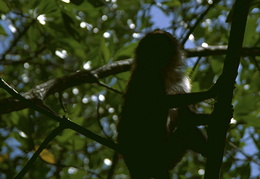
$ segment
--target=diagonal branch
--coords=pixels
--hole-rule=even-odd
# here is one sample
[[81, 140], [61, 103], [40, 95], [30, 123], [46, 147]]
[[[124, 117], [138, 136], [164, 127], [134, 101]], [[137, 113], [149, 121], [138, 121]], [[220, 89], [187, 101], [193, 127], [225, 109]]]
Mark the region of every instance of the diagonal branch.
[[39, 156], [40, 154], [54, 138], [58, 135], [64, 130], [64, 126], [61, 125], [59, 126], [50, 133], [41, 144], [40, 146], [33, 155], [23, 168], [15, 178], [15, 179], [19, 179], [23, 177], [24, 177], [24, 176], [32, 166], [35, 161]]
[[117, 144], [112, 141], [106, 139], [100, 136], [81, 126], [73, 122], [69, 119], [65, 117], [61, 117], [55, 112], [50, 109], [44, 105], [40, 103], [34, 103], [24, 97], [18, 93], [12, 88], [2, 79], [0, 77], [0, 87], [7, 91], [8, 93], [25, 104], [32, 109], [37, 111], [50, 118], [60, 123], [60, 124], [63, 128], [64, 129], [68, 128], [73, 130], [97, 142], [114, 150], [118, 152], [119, 152], [119, 149]]
[[193, 24], [186, 35], [185, 33], [185, 36], [182, 41], [181, 43], [183, 47], [184, 45], [188, 39], [189, 37], [200, 23], [207, 14], [211, 8], [212, 9], [215, 5], [216, 4], [221, 0], [214, 0], [212, 4], [210, 4], [206, 10], [201, 14], [200, 15], [194, 24], [194, 26]]
[[6, 55], [11, 52], [14, 47], [16, 46], [19, 41], [26, 33], [29, 29], [35, 22], [37, 20], [33, 20], [25, 26], [22, 31], [17, 33], [16, 35], [15, 33], [15, 37], [11, 43], [8, 49], [5, 49], [7, 50], [3, 53], [1, 61], [5, 61], [6, 59]]

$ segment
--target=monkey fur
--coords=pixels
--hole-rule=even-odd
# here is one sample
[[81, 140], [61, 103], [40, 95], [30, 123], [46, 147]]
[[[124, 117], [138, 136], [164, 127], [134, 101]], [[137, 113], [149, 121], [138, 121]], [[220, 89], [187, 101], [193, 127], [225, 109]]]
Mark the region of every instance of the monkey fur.
[[189, 79], [185, 76], [184, 71], [183, 53], [180, 48], [177, 39], [167, 32], [159, 30], [154, 31], [149, 33], [141, 39], [135, 53], [135, 57], [131, 77], [128, 83], [126, 91], [124, 95], [124, 101], [118, 127], [118, 141], [123, 157], [133, 179], [147, 179], [151, 178], [162, 179], [169, 179], [168, 171], [174, 167], [181, 159], [188, 149], [198, 152], [206, 157], [206, 138], [195, 125], [206, 124], [210, 115], [197, 114], [191, 111], [189, 105], [211, 98], [215, 97], [216, 93], [214, 87], [205, 92], [190, 93], [190, 86]]

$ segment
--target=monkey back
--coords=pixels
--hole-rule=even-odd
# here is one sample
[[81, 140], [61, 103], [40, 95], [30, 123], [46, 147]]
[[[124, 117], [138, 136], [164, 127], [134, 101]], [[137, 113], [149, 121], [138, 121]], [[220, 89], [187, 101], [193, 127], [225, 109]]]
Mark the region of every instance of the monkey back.
[[[134, 172], [145, 173], [146, 168], [149, 173], [151, 174], [153, 170], [159, 172], [165, 169], [168, 169], [168, 166], [164, 166], [165, 162], [162, 162], [161, 154], [165, 149], [167, 141], [167, 123], [169, 110], [165, 102], [166, 95], [172, 93], [185, 92], [183, 81], [183, 73], [182, 69], [183, 65], [182, 58], [182, 53], [179, 48], [178, 41], [172, 35], [167, 32], [157, 30], [147, 34], [140, 42], [136, 50], [135, 58], [133, 67], [131, 77], [128, 83], [126, 91], [124, 95], [124, 101], [118, 127], [118, 142], [121, 148], [126, 163], [130, 171], [137, 170]], [[142, 168], [144, 171], [138, 171], [138, 168]]]

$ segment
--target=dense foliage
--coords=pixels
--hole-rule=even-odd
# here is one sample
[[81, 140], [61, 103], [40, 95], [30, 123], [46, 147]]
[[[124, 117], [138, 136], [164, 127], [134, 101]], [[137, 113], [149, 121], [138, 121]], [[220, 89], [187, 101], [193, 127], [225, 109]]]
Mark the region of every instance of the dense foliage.
[[[129, 77], [128, 68], [120, 70], [124, 61], [134, 57], [134, 50], [138, 41], [145, 33], [158, 28], [174, 33], [187, 52], [187, 72], [192, 81], [193, 91], [200, 91], [208, 89], [221, 73], [229, 35], [230, 23], [225, 22], [234, 2], [231, 0], [209, 1], [199, 0], [172, 0], [167, 1], [151, 0], [105, 0], [41, 0], [0, 0], [0, 77], [22, 94], [33, 101], [42, 101], [50, 108], [62, 116], [66, 116], [76, 123], [107, 139], [116, 141], [116, 126], [118, 122], [121, 104], [121, 94], [114, 90], [123, 92]], [[255, 47], [260, 46], [260, 13], [259, 8], [254, 8], [249, 15], [244, 43], [244, 54], [241, 61], [233, 103], [235, 111], [231, 126], [227, 138], [227, 142], [222, 171], [222, 178], [257, 178], [260, 170], [260, 158], [259, 154], [260, 146], [260, 66], [260, 49]], [[72, 130], [67, 129], [54, 139], [42, 153], [24, 178], [129, 178], [127, 169], [121, 157], [111, 149], [81, 135]], [[13, 99], [5, 90], [0, 89], [0, 178], [13, 178], [23, 167], [42, 142], [59, 123], [27, 107]], [[172, 171], [173, 178], [202, 178], [204, 171], [205, 159], [199, 155], [189, 152], [176, 168]], [[78, 71], [96, 73], [99, 69], [98, 84], [87, 80], [80, 81], [77, 77], [70, 76]], [[197, 105], [198, 111], [208, 113], [212, 110], [211, 100]], [[61, 87], [49, 90], [52, 80], [62, 79]]]

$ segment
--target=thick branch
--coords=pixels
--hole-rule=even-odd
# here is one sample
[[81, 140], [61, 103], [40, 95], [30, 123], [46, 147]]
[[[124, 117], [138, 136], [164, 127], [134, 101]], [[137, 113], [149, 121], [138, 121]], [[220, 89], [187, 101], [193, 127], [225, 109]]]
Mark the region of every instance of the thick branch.
[[[187, 58], [188, 57], [200, 57], [222, 55], [226, 55], [227, 53], [227, 46], [211, 46], [207, 47], [199, 47], [185, 50]], [[242, 50], [240, 55], [243, 56], [260, 56], [260, 48], [258, 47], [244, 47]]]
[[[116, 74], [128, 71], [131, 67], [132, 59], [127, 60], [119, 61], [111, 63], [89, 71], [83, 70], [69, 75], [54, 79], [48, 81], [44, 83], [38, 85], [34, 88], [27, 92], [22, 95], [32, 101], [39, 101], [37, 100], [43, 101], [47, 97], [52, 94], [56, 92], [60, 92], [69, 88], [83, 84], [88, 83], [99, 83], [97, 79], [102, 79], [107, 77], [111, 75], [116, 75]], [[207, 47], [201, 47], [190, 49], [185, 50], [187, 57], [206, 56], [219, 55], [225, 55], [227, 52], [227, 46], [211, 46]], [[21, 110], [27, 108], [25, 104], [12, 97], [10, 98], [0, 99], [0, 114], [4, 114], [12, 112]], [[241, 51], [241, 56], [260, 56], [260, 48], [243, 48], [242, 53]]]
[[[118, 61], [111, 64], [105, 65], [93, 70], [89, 71], [83, 70], [63, 77], [50, 80], [37, 86], [29, 91], [23, 94], [24, 97], [29, 100], [33, 102], [34, 101], [42, 101], [47, 97], [52, 94], [56, 92], [60, 92], [66, 89], [83, 84], [88, 83], [99, 83], [98, 79], [104, 78], [114, 74], [116, 74], [127, 71], [131, 68], [132, 59], [128, 59], [130, 60]], [[0, 114], [4, 114], [20, 110], [27, 108], [26, 104], [12, 97], [8, 98], [2, 99], [0, 101]]]
[[229, 127], [230, 120], [230, 116], [227, 115], [232, 108], [230, 108], [233, 96], [233, 92], [235, 81], [236, 75], [237, 77], [239, 63], [244, 36], [245, 29], [250, 1], [246, 0], [236, 0], [234, 8], [234, 13], [227, 53], [224, 65], [222, 76], [222, 87], [219, 91], [218, 98], [218, 102], [215, 104], [211, 122], [208, 128], [208, 155], [205, 175], [205, 179], [218, 179], [222, 162], [226, 139], [226, 134]]

